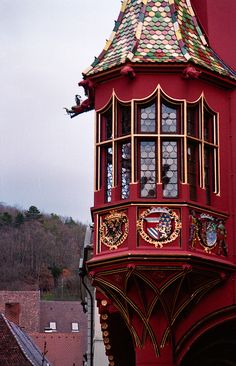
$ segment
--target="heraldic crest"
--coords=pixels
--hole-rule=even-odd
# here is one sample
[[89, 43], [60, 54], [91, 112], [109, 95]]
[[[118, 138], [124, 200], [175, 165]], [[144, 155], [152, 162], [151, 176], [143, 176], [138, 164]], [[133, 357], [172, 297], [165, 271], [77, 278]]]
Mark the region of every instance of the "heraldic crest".
[[142, 238], [149, 243], [155, 245], [156, 248], [161, 248], [165, 244], [167, 244], [175, 240], [179, 235], [181, 227], [181, 223], [177, 213], [167, 208], [159, 207], [151, 207], [142, 213], [139, 218], [137, 222], [137, 228]]
[[226, 240], [227, 236], [227, 233], [225, 225], [225, 219], [221, 218], [217, 218], [205, 213], [199, 214], [197, 215], [193, 209], [190, 213], [190, 231], [189, 242], [191, 247], [194, 248], [198, 242], [204, 248], [205, 252], [209, 253], [216, 248], [217, 254], [227, 256], [228, 252]]
[[109, 214], [104, 217], [101, 223], [100, 228], [100, 236], [101, 242], [112, 250], [113, 249], [117, 249], [126, 239], [128, 235], [129, 227], [128, 219], [127, 215], [123, 212], [111, 211]]

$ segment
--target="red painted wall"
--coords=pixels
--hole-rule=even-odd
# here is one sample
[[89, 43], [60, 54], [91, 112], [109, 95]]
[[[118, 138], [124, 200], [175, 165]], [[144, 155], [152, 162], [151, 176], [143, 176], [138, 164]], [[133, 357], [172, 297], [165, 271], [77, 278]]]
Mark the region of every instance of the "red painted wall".
[[207, 35], [211, 46], [223, 59], [227, 63], [233, 68], [236, 69], [236, 49], [235, 45], [236, 31], [235, 27], [236, 11], [236, 2], [227, 0], [226, 1], [218, 0], [192, 0], [192, 3]]

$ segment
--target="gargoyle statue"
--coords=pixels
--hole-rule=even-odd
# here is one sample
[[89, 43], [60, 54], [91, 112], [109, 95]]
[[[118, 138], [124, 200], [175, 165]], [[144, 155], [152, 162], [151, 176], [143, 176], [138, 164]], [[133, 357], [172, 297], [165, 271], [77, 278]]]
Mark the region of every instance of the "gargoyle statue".
[[199, 78], [199, 77], [201, 73], [201, 71], [199, 71], [193, 66], [187, 66], [183, 71], [182, 76], [184, 77], [182, 78], [189, 79], [195, 79]]
[[123, 76], [127, 76], [131, 79], [133, 79], [137, 76], [136, 75], [133, 68], [131, 66], [127, 65], [126, 65], [124, 66], [123, 66], [120, 72], [121, 75]]
[[68, 115], [72, 118], [81, 113], [86, 112], [93, 109], [94, 107], [94, 98], [95, 100], [94, 86], [93, 82], [89, 79], [85, 79], [78, 83], [78, 85], [83, 87], [84, 89], [85, 94], [88, 98], [83, 101], [81, 101], [81, 97], [78, 95], [75, 96], [75, 99], [76, 105], [71, 107], [70, 109], [66, 108], [65, 109]]

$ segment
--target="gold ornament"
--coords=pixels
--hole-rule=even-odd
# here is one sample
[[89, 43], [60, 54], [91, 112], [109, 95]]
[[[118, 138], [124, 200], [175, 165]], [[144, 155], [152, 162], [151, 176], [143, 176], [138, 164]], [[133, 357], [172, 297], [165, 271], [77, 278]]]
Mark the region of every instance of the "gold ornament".
[[101, 242], [111, 250], [116, 249], [125, 241], [128, 235], [129, 227], [128, 219], [127, 215], [123, 212], [112, 211], [106, 216], [105, 216], [100, 226], [100, 234]]
[[142, 213], [139, 218], [137, 222], [137, 229], [141, 237], [147, 242], [153, 245], [157, 248], [162, 248], [164, 245], [172, 242], [179, 236], [181, 227], [182, 227], [180, 220], [177, 213], [167, 208], [159, 207], [151, 207]]

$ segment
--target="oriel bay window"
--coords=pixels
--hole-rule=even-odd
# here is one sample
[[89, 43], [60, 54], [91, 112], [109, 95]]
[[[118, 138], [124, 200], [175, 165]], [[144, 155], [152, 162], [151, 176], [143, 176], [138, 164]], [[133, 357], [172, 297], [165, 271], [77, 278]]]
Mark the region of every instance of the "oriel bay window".
[[104, 110], [97, 114], [96, 147], [96, 190], [104, 189], [104, 202], [111, 202], [112, 198], [112, 188], [119, 186], [120, 190], [120, 199], [129, 199], [131, 178], [131, 103], [121, 103], [113, 97], [112, 100]]
[[113, 188], [116, 192], [115, 199], [125, 200], [130, 198], [130, 184], [137, 184], [140, 199], [174, 199], [181, 198], [181, 184], [189, 184], [189, 200], [196, 200], [198, 188], [205, 190], [205, 204], [211, 204], [212, 194], [219, 194], [219, 153], [218, 130], [218, 115], [207, 104], [202, 95], [197, 102], [191, 103], [184, 100], [175, 100], [169, 97], [159, 88], [151, 97], [144, 100], [133, 100], [129, 102], [120, 102], [114, 94], [108, 106], [97, 113], [96, 148], [96, 190], [104, 190], [104, 202], [111, 202]]
[[218, 130], [218, 117], [216, 113], [210, 109], [203, 97], [196, 103], [187, 103], [187, 132], [188, 144], [187, 146], [188, 182], [190, 186], [190, 199], [196, 200], [197, 185], [198, 186], [204, 189], [206, 193], [205, 203], [209, 205], [211, 204], [211, 200], [212, 194], [219, 194], [219, 153]]
[[218, 160], [218, 130], [217, 115], [212, 112], [206, 104], [203, 108], [204, 112], [204, 129], [203, 127], [204, 133], [204, 162], [205, 184], [206, 194], [207, 200], [207, 204], [211, 204], [211, 192], [218, 193], [219, 189], [218, 170], [219, 165]]
[[96, 170], [97, 174], [96, 185], [96, 189], [99, 189], [104, 186], [105, 198], [106, 203], [111, 201], [111, 194], [113, 182], [113, 146], [112, 142], [113, 132], [112, 104], [110, 103], [106, 109], [99, 116], [98, 126], [99, 126], [96, 130], [96, 141], [102, 143], [98, 147], [96, 153], [97, 156], [96, 161]]

